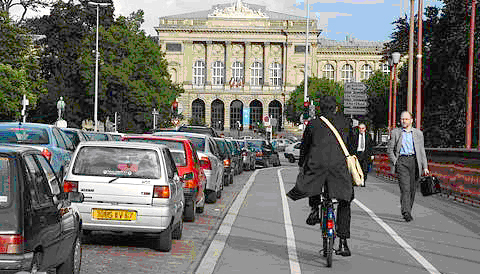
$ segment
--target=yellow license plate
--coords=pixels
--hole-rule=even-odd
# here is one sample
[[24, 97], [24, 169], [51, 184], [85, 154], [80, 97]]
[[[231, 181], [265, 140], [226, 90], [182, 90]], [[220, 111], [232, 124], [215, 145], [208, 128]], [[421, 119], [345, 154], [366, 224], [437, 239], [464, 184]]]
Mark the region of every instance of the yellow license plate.
[[94, 209], [92, 209], [92, 218], [100, 220], [122, 220], [129, 221], [136, 220], [136, 211], [118, 210], [95, 209]]

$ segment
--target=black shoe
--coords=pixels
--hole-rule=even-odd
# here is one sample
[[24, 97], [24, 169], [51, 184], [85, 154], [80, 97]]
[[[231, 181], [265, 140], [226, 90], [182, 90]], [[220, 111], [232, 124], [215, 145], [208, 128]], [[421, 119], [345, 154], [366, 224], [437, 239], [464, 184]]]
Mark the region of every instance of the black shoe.
[[410, 222], [413, 221], [413, 218], [411, 214], [407, 213], [403, 215], [403, 219], [404, 218], [406, 222]]
[[320, 223], [319, 210], [317, 206], [316, 208], [312, 208], [310, 213], [306, 221], [307, 224], [312, 226], [316, 224]]
[[350, 256], [351, 256], [351, 252], [347, 244], [347, 239], [340, 239], [339, 246], [339, 247], [336, 251], [336, 255], [340, 255], [345, 257]]

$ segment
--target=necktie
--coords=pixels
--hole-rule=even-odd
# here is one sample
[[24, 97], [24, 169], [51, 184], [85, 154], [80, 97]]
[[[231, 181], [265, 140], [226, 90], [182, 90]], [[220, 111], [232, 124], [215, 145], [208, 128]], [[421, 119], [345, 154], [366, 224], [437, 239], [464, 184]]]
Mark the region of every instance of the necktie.
[[359, 149], [360, 151], [364, 151], [364, 135], [362, 132], [360, 135], [360, 142]]

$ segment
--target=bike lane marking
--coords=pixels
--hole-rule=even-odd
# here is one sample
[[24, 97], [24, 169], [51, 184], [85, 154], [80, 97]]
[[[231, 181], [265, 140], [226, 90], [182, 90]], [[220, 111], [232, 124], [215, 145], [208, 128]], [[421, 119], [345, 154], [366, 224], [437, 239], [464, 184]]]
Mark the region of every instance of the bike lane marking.
[[288, 203], [286, 193], [284, 188], [284, 184], [283, 179], [281, 175], [281, 171], [285, 168], [280, 168], [282, 169], [277, 170], [278, 180], [280, 187], [282, 201], [284, 220], [287, 242], [289, 261], [291, 273], [301, 274], [300, 266], [296, 250], [295, 236], [294, 234]]
[[221, 255], [225, 247], [226, 241], [229, 235], [236, 218], [248, 192], [256, 177], [260, 170], [254, 170], [256, 171], [252, 174], [240, 193], [239, 193], [231, 207], [225, 216], [219, 229], [213, 240], [210, 245], [201, 262], [195, 273], [202, 274], [208, 274], [213, 273], [217, 262]]
[[429, 262], [402, 238], [387, 224], [380, 218], [371, 210], [358, 200], [354, 198], [353, 202], [357, 204], [361, 208], [387, 232], [400, 246], [404, 249], [416, 260], [431, 274], [439, 274], [441, 273]]

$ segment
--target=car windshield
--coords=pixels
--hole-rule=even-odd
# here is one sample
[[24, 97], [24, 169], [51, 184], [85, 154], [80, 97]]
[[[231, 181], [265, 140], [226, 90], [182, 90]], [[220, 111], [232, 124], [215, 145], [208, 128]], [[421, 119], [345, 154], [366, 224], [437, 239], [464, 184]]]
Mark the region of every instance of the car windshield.
[[11, 189], [10, 180], [10, 168], [9, 159], [5, 157], [0, 157], [0, 207], [3, 207], [9, 205], [10, 187]]
[[173, 158], [177, 166], [186, 166], [186, 162], [185, 149], [184, 143], [180, 141], [170, 140], [151, 139], [135, 138], [128, 138], [124, 140], [130, 142], [135, 142], [152, 143], [166, 145], [170, 150]]
[[156, 179], [161, 178], [161, 170], [158, 156], [155, 150], [140, 149], [134, 148], [107, 147], [99, 146], [85, 146], [78, 151], [73, 168], [73, 174], [78, 175], [115, 177], [142, 178]]
[[88, 135], [89, 140], [94, 141], [108, 141], [108, 136], [106, 134], [95, 132], [86, 132], [87, 137]]
[[248, 140], [248, 144], [251, 146], [255, 147], [256, 148], [261, 148], [265, 146], [266, 146], [266, 142], [263, 140]]
[[8, 143], [29, 144], [49, 144], [49, 139], [47, 130], [43, 128], [23, 127], [5, 127], [0, 129], [0, 143]]

